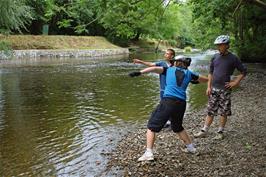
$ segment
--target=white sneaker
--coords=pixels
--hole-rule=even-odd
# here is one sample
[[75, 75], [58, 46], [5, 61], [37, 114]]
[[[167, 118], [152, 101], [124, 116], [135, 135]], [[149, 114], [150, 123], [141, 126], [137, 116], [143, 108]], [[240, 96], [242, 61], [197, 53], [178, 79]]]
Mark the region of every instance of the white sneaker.
[[197, 151], [195, 147], [191, 148], [187, 148], [181, 149], [183, 152], [187, 153], [196, 154]]
[[215, 140], [220, 140], [224, 139], [224, 135], [223, 132], [218, 132], [217, 135], [212, 139]]
[[171, 122], [168, 120], [164, 126], [163, 128], [167, 128], [171, 126]]
[[154, 160], [154, 158], [153, 153], [149, 152], [146, 151], [138, 160], [139, 161], [150, 161]]
[[196, 138], [202, 138], [207, 136], [207, 132], [202, 130], [193, 136]]

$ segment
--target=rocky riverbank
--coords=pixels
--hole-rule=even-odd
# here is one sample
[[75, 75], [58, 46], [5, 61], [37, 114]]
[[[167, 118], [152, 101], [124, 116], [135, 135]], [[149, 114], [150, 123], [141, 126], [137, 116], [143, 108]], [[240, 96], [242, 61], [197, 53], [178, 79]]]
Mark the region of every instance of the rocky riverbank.
[[[204, 176], [217, 177], [224, 176], [228, 177], [243, 176], [255, 177], [260, 176], [266, 176], [266, 133], [265, 129], [266, 125], [266, 91], [265, 93], [266, 84], [265, 71], [260, 73], [254, 73], [248, 74], [246, 78], [242, 81], [241, 85], [237, 90], [233, 92], [232, 99], [232, 106], [233, 114], [229, 119], [227, 125], [224, 139], [218, 141], [213, 139], [216, 133], [218, 122], [216, 118], [206, 138], [193, 139], [199, 153], [196, 155], [187, 154], [181, 151], [182, 143], [172, 132], [166, 129], [161, 132], [157, 135], [155, 146], [155, 161], [151, 162], [137, 162], [138, 157], [145, 151], [145, 125], [141, 128], [124, 136], [117, 146], [116, 149], [109, 154], [109, 162], [106, 170], [102, 176], [152, 176], [156, 177], [161, 176], [178, 176], [195, 177]], [[204, 109], [186, 113], [184, 120], [184, 126], [191, 136], [201, 129], [203, 124], [206, 110]]]
[[1, 52], [0, 50], [0, 59], [6, 59], [10, 57], [19, 59], [22, 58], [39, 58], [43, 57], [50, 58], [62, 58], [67, 57], [71, 58], [88, 57], [101, 57], [117, 55], [128, 55], [130, 51], [126, 48], [118, 48], [116, 49], [82, 49], [84, 50], [77, 49], [73, 49], [65, 50], [67, 49], [57, 50], [15, 50], [8, 52], [10, 53]]

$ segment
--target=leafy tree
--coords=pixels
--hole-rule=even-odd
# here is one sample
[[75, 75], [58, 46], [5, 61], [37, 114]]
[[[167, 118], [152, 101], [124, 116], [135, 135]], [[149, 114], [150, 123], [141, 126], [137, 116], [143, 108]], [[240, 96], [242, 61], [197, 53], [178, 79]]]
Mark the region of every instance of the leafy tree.
[[212, 42], [217, 36], [217, 35], [222, 34], [229, 34], [232, 30], [232, 21], [233, 21], [231, 12], [233, 12], [236, 5], [236, 1], [232, 0], [226, 1], [218, 0], [212, 1], [214, 0], [190, 0], [191, 6], [192, 6], [193, 22], [193, 30], [194, 34], [193, 38], [195, 39], [197, 44], [203, 48], [208, 48], [213, 47]]
[[163, 1], [151, 0], [147, 0], [143, 1], [139, 0], [111, 0], [107, 1], [102, 1], [103, 6], [100, 7], [99, 15], [102, 17], [100, 21], [103, 26], [107, 31], [108, 34], [117, 38], [128, 39], [138, 39], [141, 34], [146, 34], [150, 32], [155, 22], [157, 17], [163, 9]]
[[169, 5], [165, 7], [165, 11], [160, 18], [156, 23], [156, 27], [153, 34], [153, 37], [159, 39], [164, 39], [170, 41], [174, 41], [174, 43], [178, 42], [177, 46], [179, 47], [183, 47], [189, 43], [191, 44], [192, 40], [191, 35], [191, 19], [192, 21], [191, 11], [190, 7], [186, 4], [178, 3], [169, 3]]
[[126, 43], [130, 40], [138, 40], [140, 36], [170, 40], [175, 41], [177, 36], [186, 39], [190, 31], [189, 29], [191, 18], [190, 10], [187, 5], [183, 5], [175, 1], [155, 0], [89, 0], [25, 0], [27, 5], [31, 7], [34, 15], [34, 19], [28, 28], [32, 34], [40, 34], [42, 25], [45, 24], [49, 24], [50, 34], [84, 35], [102, 35], [106, 36], [114, 42]]
[[231, 36], [233, 48], [237, 51], [239, 56], [244, 60], [256, 59], [262, 59], [266, 57], [266, 44], [265, 40], [266, 22], [265, 8], [262, 8], [261, 5], [257, 5], [257, 0], [237, 0], [239, 1], [231, 0], [226, 1], [220, 0], [190, 0], [191, 5], [193, 13], [193, 25], [194, 37], [198, 45], [205, 48], [213, 47], [213, 42], [216, 36], [222, 34], [227, 34]]
[[0, 31], [1, 33], [5, 32], [9, 32], [12, 30], [18, 31], [21, 32], [21, 29], [25, 29], [26, 27], [25, 25], [29, 23], [33, 18], [31, 14], [31, 9], [28, 5], [27, 7], [22, 0], [1, 0], [0, 3]]

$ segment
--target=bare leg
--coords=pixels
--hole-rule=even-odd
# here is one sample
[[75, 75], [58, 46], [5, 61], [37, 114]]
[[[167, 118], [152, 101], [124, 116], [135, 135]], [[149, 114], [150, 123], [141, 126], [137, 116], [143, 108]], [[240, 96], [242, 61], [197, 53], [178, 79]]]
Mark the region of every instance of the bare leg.
[[205, 122], [203, 128], [200, 129], [202, 130], [198, 133], [193, 136], [197, 138], [204, 137], [205, 137], [208, 130], [213, 121], [214, 117], [212, 116], [207, 115], [205, 119]]
[[146, 143], [147, 148], [152, 149], [153, 149], [153, 147], [155, 140], [155, 132], [150, 131], [152, 130], [147, 129], [146, 137], [146, 141], [147, 145]]
[[185, 145], [191, 144], [192, 142], [191, 138], [190, 137], [187, 133], [185, 129], [182, 131], [177, 133], [180, 139], [184, 141]]
[[220, 125], [219, 126], [224, 128], [227, 121], [227, 116], [221, 116], [220, 119]]
[[189, 153], [194, 153], [192, 154], [196, 153], [196, 148], [194, 146], [194, 144], [193, 144], [191, 139], [189, 135], [187, 134], [186, 130], [184, 130], [182, 131], [178, 133], [177, 133], [181, 140], [183, 140], [184, 144], [186, 145], [186, 149], [185, 149], [182, 150], [182, 148], [181, 149], [182, 151]]
[[146, 138], [146, 147], [147, 145], [145, 153], [137, 160], [140, 161], [147, 161], [154, 160], [153, 151], [153, 147], [155, 140], [155, 132], [150, 131], [152, 130], [147, 129]]
[[219, 127], [217, 132], [218, 134], [212, 139], [216, 140], [220, 140], [224, 138], [224, 134], [223, 133], [225, 125], [227, 121], [227, 116], [221, 116], [220, 118]]
[[208, 126], [208, 127], [212, 124], [213, 120], [214, 117], [212, 116], [207, 115], [207, 117], [206, 117], [204, 126]]

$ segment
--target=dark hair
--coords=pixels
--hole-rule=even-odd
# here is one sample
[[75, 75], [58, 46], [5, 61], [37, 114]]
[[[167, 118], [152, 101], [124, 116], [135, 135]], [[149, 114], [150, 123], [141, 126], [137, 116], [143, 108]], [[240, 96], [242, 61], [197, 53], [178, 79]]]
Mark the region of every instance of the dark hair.
[[175, 51], [172, 49], [167, 49], [167, 51], [171, 51], [171, 52], [174, 58], [175, 56]]
[[187, 63], [183, 63], [185, 62], [178, 60], [180, 61], [175, 61], [174, 66], [175, 66], [186, 69], [189, 67], [185, 64]]

